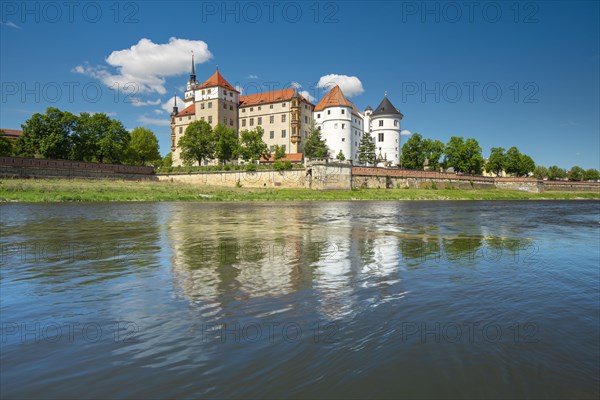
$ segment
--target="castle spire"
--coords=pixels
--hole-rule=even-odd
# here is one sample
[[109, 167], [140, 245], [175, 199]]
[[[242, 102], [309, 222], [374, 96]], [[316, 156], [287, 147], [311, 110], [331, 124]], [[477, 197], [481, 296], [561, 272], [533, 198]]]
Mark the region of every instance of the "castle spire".
[[190, 82], [196, 82], [195, 66], [194, 59], [194, 55], [193, 51], [191, 51], [192, 55], [191, 73], [190, 76]]
[[174, 93], [174, 102], [173, 109], [171, 115], [174, 116], [178, 114], [177, 99], [176, 93]]

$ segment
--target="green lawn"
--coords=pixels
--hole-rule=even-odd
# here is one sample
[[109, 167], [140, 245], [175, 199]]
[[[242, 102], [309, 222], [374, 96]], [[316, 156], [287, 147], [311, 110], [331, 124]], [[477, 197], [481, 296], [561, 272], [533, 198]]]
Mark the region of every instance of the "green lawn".
[[322, 200], [511, 200], [542, 199], [600, 199], [600, 192], [557, 192], [531, 193], [520, 191], [489, 189], [464, 190], [450, 189], [431, 190], [427, 189], [366, 189], [346, 191], [318, 191], [307, 189], [275, 189], [269, 188], [261, 189], [212, 187], [178, 183], [141, 181], [66, 179], [1, 179], [0, 184], [0, 202], [18, 201], [23, 202], [97, 201], [271, 201]]

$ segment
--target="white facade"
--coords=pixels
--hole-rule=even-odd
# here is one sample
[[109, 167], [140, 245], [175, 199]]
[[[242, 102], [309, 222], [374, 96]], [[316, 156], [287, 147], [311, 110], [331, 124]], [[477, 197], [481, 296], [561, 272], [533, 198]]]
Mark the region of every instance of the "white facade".
[[371, 135], [374, 141], [376, 148], [376, 154], [379, 159], [380, 155], [389, 162], [395, 165], [400, 165], [400, 147], [401, 149], [400, 136], [401, 129], [400, 127], [401, 117], [397, 115], [388, 114], [390, 115], [377, 115], [373, 116], [370, 123]]
[[[356, 152], [354, 143], [360, 129], [360, 135], [362, 138], [362, 117], [358, 117], [352, 114], [352, 108], [345, 106], [335, 106], [333, 107], [328, 107], [320, 111], [314, 113], [315, 127], [320, 130], [322, 134], [322, 138], [326, 140], [330, 153], [330, 158], [336, 158], [341, 150], [347, 160], [353, 159]], [[355, 121], [360, 120], [360, 125]]]

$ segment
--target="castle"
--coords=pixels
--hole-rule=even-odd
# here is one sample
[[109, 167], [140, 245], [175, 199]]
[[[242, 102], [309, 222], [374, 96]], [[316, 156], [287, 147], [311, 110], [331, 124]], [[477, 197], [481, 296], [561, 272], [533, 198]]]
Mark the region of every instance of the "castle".
[[193, 54], [191, 70], [184, 96], [184, 109], [180, 112], [175, 100], [171, 118], [171, 146], [173, 165], [183, 165], [177, 144], [190, 123], [199, 120], [207, 121], [213, 128], [219, 123], [231, 128], [238, 132], [262, 127], [264, 131], [263, 140], [272, 152], [276, 145], [282, 146], [287, 154], [303, 154], [303, 144], [313, 125], [319, 129], [329, 148], [330, 158], [336, 157], [341, 151], [346, 159], [357, 165], [360, 142], [364, 133], [370, 133], [375, 144], [377, 158], [381, 162], [394, 165], [400, 164], [401, 128], [402, 113], [394, 107], [386, 95], [374, 111], [369, 105], [362, 114], [355, 105], [345, 97], [339, 86], [335, 86], [315, 105], [292, 88], [259, 93], [243, 96], [220, 74], [218, 67], [214, 74], [201, 84], [196, 78]]

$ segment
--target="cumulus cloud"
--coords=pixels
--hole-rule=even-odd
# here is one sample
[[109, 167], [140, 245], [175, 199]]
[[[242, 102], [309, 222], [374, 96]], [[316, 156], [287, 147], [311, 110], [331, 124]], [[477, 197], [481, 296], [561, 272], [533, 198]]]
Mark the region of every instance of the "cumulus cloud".
[[407, 136], [412, 134], [413, 133], [408, 130], [403, 130], [399, 133], [401, 133], [401, 135], [403, 135]]
[[143, 101], [136, 97], [128, 99], [128, 102], [137, 107], [144, 106], [152, 106], [161, 104], [161, 99]]
[[338, 84], [345, 96], [350, 97], [362, 94], [364, 91], [362, 84], [358, 77], [354, 76], [341, 75], [335, 74], [330, 74], [321, 77], [317, 84], [317, 88], [321, 88], [329, 90], [334, 86]]
[[295, 81], [292, 81], [290, 84], [291, 87], [298, 89], [299, 89], [303, 86], [301, 84]]
[[135, 85], [136, 93], [151, 93], [166, 94], [165, 78], [189, 72], [191, 64], [191, 54], [193, 50], [196, 64], [202, 64], [212, 58], [212, 53], [208, 50], [208, 46], [204, 41], [183, 39], [172, 37], [164, 44], [157, 44], [148, 39], [143, 38], [136, 44], [127, 49], [113, 51], [105, 60], [108, 65], [92, 66], [88, 64], [77, 65], [73, 68], [73, 72], [87, 75], [99, 80], [109, 87], [123, 88], [127, 83]]
[[170, 125], [170, 121], [169, 119], [159, 118], [155, 118], [149, 117], [145, 115], [143, 115], [139, 117], [138, 116], [137, 121], [144, 125], [164, 126], [168, 126]]
[[[166, 102], [161, 105], [161, 110], [159, 111], [165, 111], [170, 114], [172, 111], [174, 102], [173, 97], [170, 97]], [[184, 107], [184, 100], [178, 96], [176, 96], [177, 101], [177, 105], [179, 109], [179, 111], [182, 111]], [[156, 109], [155, 112], [157, 111]]]
[[304, 90], [305, 91], [299, 91], [300, 96], [301, 95], [312, 103], [315, 103], [316, 101], [315, 97], [312, 96], [308, 91]]

